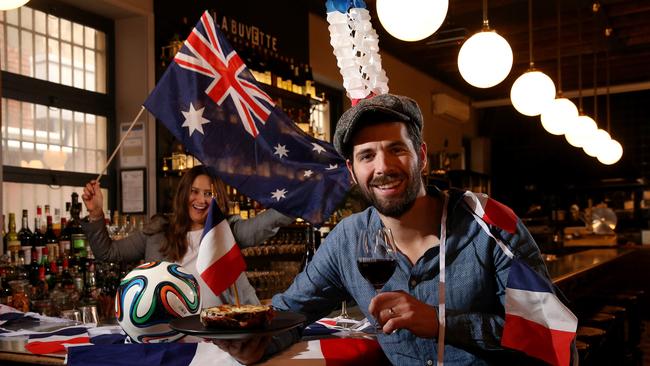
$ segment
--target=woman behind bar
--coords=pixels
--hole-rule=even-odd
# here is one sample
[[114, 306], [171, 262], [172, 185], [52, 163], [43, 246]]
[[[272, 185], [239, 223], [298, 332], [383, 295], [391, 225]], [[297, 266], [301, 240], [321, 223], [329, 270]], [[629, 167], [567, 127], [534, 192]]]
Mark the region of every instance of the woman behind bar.
[[[134, 232], [126, 238], [118, 240], [111, 240], [104, 224], [103, 197], [99, 184], [95, 181], [91, 181], [85, 186], [82, 198], [89, 214], [82, 222], [82, 227], [88, 239], [94, 255], [99, 260], [129, 263], [141, 260], [150, 261], [164, 260], [180, 264], [198, 279], [200, 286], [202, 307], [214, 306], [224, 303], [235, 303], [234, 295], [230, 288], [216, 297], [204, 295], [210, 292], [196, 270], [196, 261], [202, 232], [204, 227], [212, 197], [212, 187], [215, 187], [217, 203], [222, 212], [227, 213], [227, 196], [224, 183], [220, 180], [211, 176], [204, 165], [192, 167], [180, 180], [173, 204], [174, 212], [170, 221], [161, 215], [155, 215], [147, 226], [141, 231]], [[293, 219], [274, 210], [269, 209], [248, 220], [242, 220], [238, 215], [229, 217], [228, 221], [236, 241], [242, 247], [254, 246], [275, 235], [280, 227], [291, 223]], [[243, 272], [236, 282], [242, 303], [259, 304], [259, 300]]]

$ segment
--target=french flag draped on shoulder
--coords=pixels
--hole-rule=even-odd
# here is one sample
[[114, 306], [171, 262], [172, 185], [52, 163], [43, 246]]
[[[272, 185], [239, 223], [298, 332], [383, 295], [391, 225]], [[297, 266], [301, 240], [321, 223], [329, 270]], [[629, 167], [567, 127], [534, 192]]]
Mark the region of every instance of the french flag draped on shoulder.
[[483, 194], [464, 192], [465, 202], [474, 215], [484, 232], [494, 239], [507, 256], [512, 259], [507, 281], [505, 299], [505, 321], [501, 343], [503, 347], [519, 350], [530, 356], [543, 360], [552, 365], [569, 365], [571, 357], [571, 343], [575, 337], [577, 326], [577, 318], [558, 298], [554, 292], [552, 283], [546, 278], [535, 271], [525, 262], [516, 258], [504, 243], [492, 234], [489, 225], [513, 234], [517, 231], [518, 218], [510, 208]]
[[240, 275], [246, 268], [245, 262], [238, 245], [236, 243], [229, 225], [224, 215], [219, 208], [214, 197], [210, 205], [203, 233], [201, 239], [196, 264], [197, 270], [203, 280], [214, 294], [218, 296], [237, 280]]
[[187, 149], [224, 181], [265, 206], [295, 217], [300, 217], [314, 224], [323, 223], [342, 200], [350, 186], [350, 178], [343, 160], [329, 143], [314, 138], [301, 131], [259, 86], [246, 66], [215, 25], [213, 18], [206, 11], [144, 104], [145, 108], [158, 118]]

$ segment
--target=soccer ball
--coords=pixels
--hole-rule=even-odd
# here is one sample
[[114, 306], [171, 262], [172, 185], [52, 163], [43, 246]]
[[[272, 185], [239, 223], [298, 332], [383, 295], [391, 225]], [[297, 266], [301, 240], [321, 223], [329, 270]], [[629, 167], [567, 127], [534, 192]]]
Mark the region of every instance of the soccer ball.
[[121, 281], [116, 294], [115, 300], [116, 318], [121, 327], [134, 342], [141, 343], [162, 343], [176, 341], [185, 335], [170, 328], [169, 321], [175, 318], [184, 317], [196, 314], [200, 311], [199, 285], [194, 276], [176, 263], [164, 262], [150, 262], [140, 265], [127, 274]]

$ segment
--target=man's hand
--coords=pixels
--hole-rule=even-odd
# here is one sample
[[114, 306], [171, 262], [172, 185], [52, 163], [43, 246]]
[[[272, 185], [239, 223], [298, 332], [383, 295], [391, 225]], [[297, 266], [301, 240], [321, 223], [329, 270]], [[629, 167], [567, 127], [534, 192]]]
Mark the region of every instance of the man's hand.
[[103, 205], [103, 197], [99, 183], [94, 180], [89, 181], [84, 188], [82, 196], [81, 196], [91, 219], [96, 220], [104, 218]]
[[407, 329], [417, 336], [425, 338], [432, 338], [437, 336], [439, 326], [437, 310], [432, 306], [418, 300], [412, 296], [401, 291], [394, 291], [380, 293], [371, 300], [369, 307], [369, 311], [378, 322], [383, 325], [383, 333], [389, 334], [398, 329]]
[[243, 340], [213, 340], [213, 343], [216, 344], [219, 348], [228, 353], [239, 362], [246, 365], [252, 364], [259, 361], [262, 357], [267, 347], [271, 340], [271, 337], [268, 336], [264, 337], [254, 337]]

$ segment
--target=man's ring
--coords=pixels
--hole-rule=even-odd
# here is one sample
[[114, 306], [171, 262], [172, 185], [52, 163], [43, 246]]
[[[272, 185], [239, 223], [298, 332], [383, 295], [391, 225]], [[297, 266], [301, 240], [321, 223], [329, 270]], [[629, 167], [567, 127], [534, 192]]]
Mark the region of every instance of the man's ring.
[[388, 311], [391, 316], [395, 314], [394, 310], [392, 308], [392, 307], [388, 309]]

